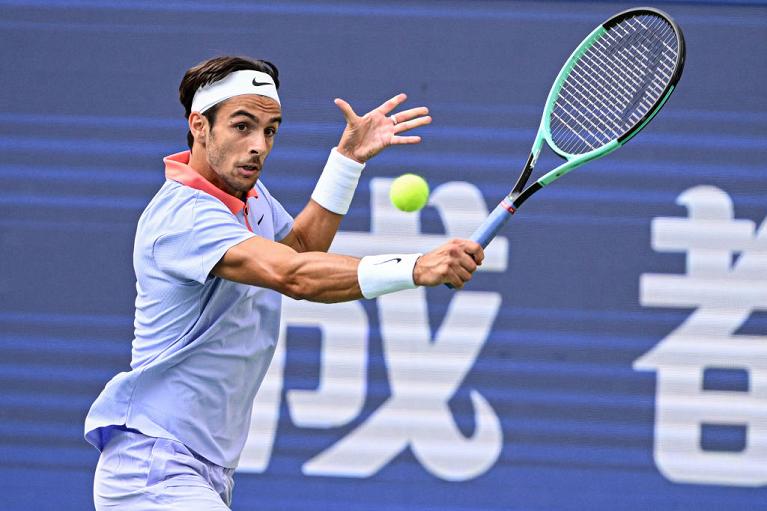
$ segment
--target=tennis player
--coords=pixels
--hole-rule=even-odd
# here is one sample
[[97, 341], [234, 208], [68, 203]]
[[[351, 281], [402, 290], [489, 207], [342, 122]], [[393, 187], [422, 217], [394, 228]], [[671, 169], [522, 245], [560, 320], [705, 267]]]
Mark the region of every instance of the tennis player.
[[281, 124], [278, 71], [271, 62], [220, 56], [188, 69], [180, 84], [180, 99], [188, 119], [188, 150], [164, 158], [166, 181], [144, 211], [138, 223], [134, 249], [137, 294], [131, 370], [114, 376], [93, 404], [85, 422], [85, 438], [101, 451], [94, 482], [94, 499], [97, 510], [227, 510], [231, 504], [234, 472], [247, 437], [253, 400], [270, 363], [278, 337], [281, 295], [321, 302], [332, 302], [370, 298], [404, 289], [448, 283], [460, 289], [484, 258], [481, 246], [469, 240], [454, 240], [426, 254], [390, 254], [357, 258], [326, 253], [348, 208], [365, 162], [390, 145], [419, 143], [420, 137], [401, 134], [432, 122], [424, 106], [393, 113], [407, 98], [401, 93], [360, 118], [344, 100], [335, 99], [347, 123], [337, 147], [333, 148], [306, 207], [294, 220], [259, 180]]

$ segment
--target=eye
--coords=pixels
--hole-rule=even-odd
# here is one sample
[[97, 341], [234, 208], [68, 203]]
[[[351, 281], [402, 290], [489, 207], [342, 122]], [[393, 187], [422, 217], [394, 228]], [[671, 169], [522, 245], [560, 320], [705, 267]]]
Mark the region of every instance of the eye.
[[246, 123], [242, 122], [241, 123], [237, 123], [234, 125], [234, 129], [238, 130], [236, 131], [244, 132], [248, 130], [248, 126]]
[[277, 131], [277, 129], [273, 127], [267, 127], [265, 130], [265, 135], [268, 137], [272, 137], [276, 135]]

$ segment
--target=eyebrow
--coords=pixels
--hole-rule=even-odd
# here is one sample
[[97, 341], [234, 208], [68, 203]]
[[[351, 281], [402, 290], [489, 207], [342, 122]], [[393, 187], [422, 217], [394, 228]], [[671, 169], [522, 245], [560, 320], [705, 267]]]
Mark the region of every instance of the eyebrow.
[[[249, 118], [258, 124], [259, 119], [249, 112], [241, 109], [234, 112], [230, 115], [230, 119], [241, 115]], [[268, 122], [268, 124], [274, 123], [278, 123], [278, 124], [282, 122], [282, 116], [277, 116], [272, 118]]]

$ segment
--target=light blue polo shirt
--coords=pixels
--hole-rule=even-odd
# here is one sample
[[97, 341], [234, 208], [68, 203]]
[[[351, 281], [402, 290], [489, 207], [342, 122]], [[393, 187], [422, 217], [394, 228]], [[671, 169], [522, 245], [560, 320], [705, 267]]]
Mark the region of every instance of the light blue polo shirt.
[[138, 430], [146, 435], [180, 441], [197, 454], [222, 467], [235, 468], [247, 438], [254, 398], [272, 358], [279, 333], [281, 295], [272, 290], [237, 283], [213, 276], [209, 273], [229, 248], [254, 236], [275, 240], [283, 239], [291, 231], [293, 219], [260, 181], [248, 195], [245, 203], [217, 188], [188, 166], [190, 153], [186, 151], [165, 158], [167, 180], [143, 212], [138, 224], [134, 249], [134, 264], [137, 292], [131, 370], [117, 375], [110, 381], [91, 407], [85, 422], [85, 439], [101, 450], [109, 436], [109, 427], [120, 426]]

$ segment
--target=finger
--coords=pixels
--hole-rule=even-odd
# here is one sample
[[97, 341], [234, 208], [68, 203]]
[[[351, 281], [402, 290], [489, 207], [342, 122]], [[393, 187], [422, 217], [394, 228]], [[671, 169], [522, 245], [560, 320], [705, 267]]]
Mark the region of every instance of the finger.
[[421, 136], [404, 136], [406, 137], [398, 136], [392, 136], [390, 143], [392, 145], [399, 145], [416, 144], [421, 142]]
[[427, 107], [419, 107], [397, 112], [396, 117], [399, 123], [420, 117], [428, 115], [429, 111]]
[[459, 259], [458, 261], [461, 267], [469, 272], [469, 273], [473, 273], [478, 267], [475, 261], [471, 255], [464, 253]]
[[456, 277], [457, 276], [460, 280], [461, 285], [465, 284], [467, 282], [472, 279], [472, 274], [468, 271], [465, 269], [461, 267], [460, 267], [455, 270]]
[[460, 289], [464, 286], [464, 281], [458, 277], [459, 276], [455, 273], [450, 273], [452, 274], [448, 275], [447, 281], [450, 285], [452, 287], [456, 289]]
[[354, 120], [358, 117], [349, 103], [344, 100], [340, 98], [335, 98], [334, 102], [341, 111], [346, 119], [347, 123], [349, 123]]
[[[456, 265], [447, 260], [445, 265], [439, 269], [439, 273], [441, 273], [441, 279], [443, 284], [448, 284], [454, 288], [459, 288], [463, 286], [463, 281], [459, 276], [456, 269], [461, 267]], [[452, 256], [451, 259], [455, 256]]]
[[378, 107], [375, 110], [385, 115], [387, 115], [401, 104], [407, 99], [407, 94], [401, 93], [388, 100]]
[[477, 265], [482, 265], [484, 259], [485, 257], [484, 250], [480, 245], [480, 249], [477, 253], [473, 254], [474, 261], [475, 261]]
[[484, 259], [484, 250], [480, 244], [470, 240], [464, 240], [464, 250], [467, 254], [471, 255], [476, 263], [480, 265]]
[[408, 121], [404, 122], [400, 122], [399, 118], [401, 114], [396, 114], [397, 116], [398, 122], [395, 126], [395, 133], [399, 133], [403, 132], [422, 126], [430, 124], [432, 121], [431, 116], [421, 117]]

